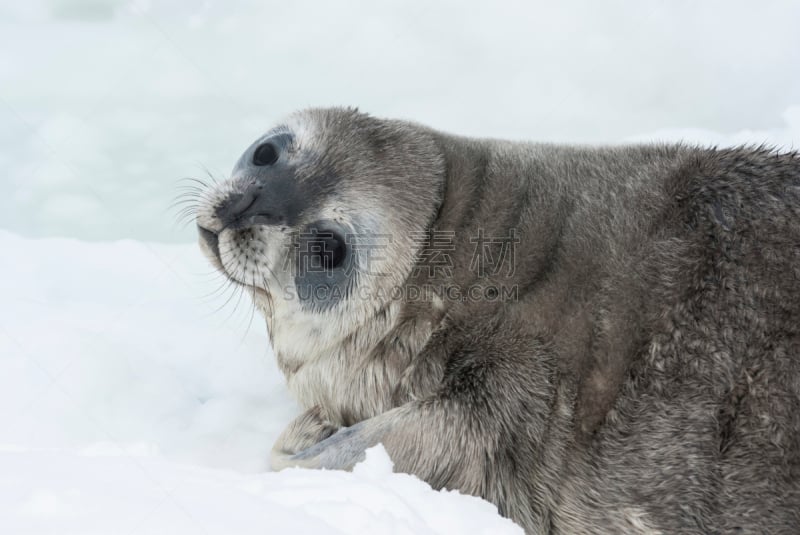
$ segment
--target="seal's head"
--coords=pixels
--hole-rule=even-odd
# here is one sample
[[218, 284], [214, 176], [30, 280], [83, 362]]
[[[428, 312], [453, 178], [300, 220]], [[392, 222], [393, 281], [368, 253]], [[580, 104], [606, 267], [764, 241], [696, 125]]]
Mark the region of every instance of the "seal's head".
[[432, 223], [440, 205], [445, 174], [444, 161], [431, 134], [425, 128], [405, 122], [380, 120], [351, 109], [312, 109], [297, 113], [255, 141], [238, 160], [229, 179], [207, 192], [196, 215], [201, 247], [212, 263], [230, 280], [251, 290], [256, 304], [264, 313], [276, 352], [318, 352], [352, 333], [375, 315], [392, 306], [392, 288], [398, 288], [413, 270], [421, 236]]

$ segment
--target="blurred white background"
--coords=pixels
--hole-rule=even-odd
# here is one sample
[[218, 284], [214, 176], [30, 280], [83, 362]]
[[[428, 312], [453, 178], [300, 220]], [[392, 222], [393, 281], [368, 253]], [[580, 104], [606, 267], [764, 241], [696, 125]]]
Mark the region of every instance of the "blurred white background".
[[168, 207], [181, 176], [225, 175], [249, 142], [287, 113], [304, 106], [354, 105], [372, 114], [408, 118], [462, 134], [536, 140], [605, 143], [676, 137], [727, 144], [742, 140], [762, 140], [791, 147], [800, 123], [800, 3], [787, 1], [749, 2], [714, 1], [556, 2], [376, 1], [329, 2], [233, 0], [224, 2], [93, 0], [1, 0], [0, 21], [0, 226], [25, 236], [71, 236], [94, 240], [129, 238], [167, 242], [194, 240], [193, 228], [178, 228]]

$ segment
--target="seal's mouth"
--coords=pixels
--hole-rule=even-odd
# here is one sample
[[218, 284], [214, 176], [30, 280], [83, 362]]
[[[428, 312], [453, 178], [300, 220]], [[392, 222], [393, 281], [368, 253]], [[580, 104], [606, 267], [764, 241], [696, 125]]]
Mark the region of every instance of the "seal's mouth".
[[221, 259], [219, 249], [219, 239], [217, 233], [204, 227], [197, 225], [199, 235], [201, 240], [209, 249], [217, 261], [221, 263]]
[[231, 279], [230, 275], [224, 267], [219, 246], [219, 233], [198, 224], [197, 227], [199, 238], [199, 244], [201, 249], [212, 265], [229, 279]]

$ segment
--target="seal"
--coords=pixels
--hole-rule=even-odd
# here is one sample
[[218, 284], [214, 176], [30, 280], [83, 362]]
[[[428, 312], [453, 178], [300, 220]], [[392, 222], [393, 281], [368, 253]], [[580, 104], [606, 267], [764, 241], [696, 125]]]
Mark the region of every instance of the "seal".
[[264, 317], [278, 363], [304, 412], [286, 428], [272, 451], [272, 465], [348, 469], [363, 458], [365, 449], [382, 442], [399, 471], [415, 474], [432, 485], [484, 497], [531, 533], [628, 533], [793, 532], [800, 523], [800, 157], [763, 148], [714, 149], [677, 145], [582, 147], [459, 137], [409, 122], [375, 118], [356, 110], [335, 108], [299, 111], [255, 141], [241, 157], [228, 179], [205, 189], [195, 210], [201, 248], [228, 280], [248, 291]]

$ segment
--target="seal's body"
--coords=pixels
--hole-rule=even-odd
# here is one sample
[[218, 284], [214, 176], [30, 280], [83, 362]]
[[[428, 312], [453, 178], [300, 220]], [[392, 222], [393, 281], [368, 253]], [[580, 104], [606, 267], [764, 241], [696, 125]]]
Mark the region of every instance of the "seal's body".
[[531, 533], [794, 533], [800, 525], [800, 160], [797, 155], [749, 148], [722, 150], [677, 146], [586, 148], [460, 138], [409, 123], [376, 119], [350, 109], [304, 111], [264, 136], [245, 152], [228, 182], [208, 191], [197, 215], [203, 249], [229, 279], [248, 288], [265, 317], [275, 353], [291, 389], [307, 410], [286, 429], [273, 450], [273, 466], [350, 468], [370, 445], [383, 443], [399, 471], [414, 473], [431, 484], [482, 496]]

